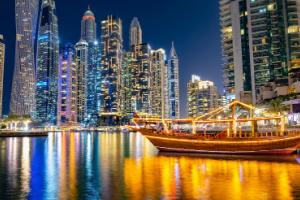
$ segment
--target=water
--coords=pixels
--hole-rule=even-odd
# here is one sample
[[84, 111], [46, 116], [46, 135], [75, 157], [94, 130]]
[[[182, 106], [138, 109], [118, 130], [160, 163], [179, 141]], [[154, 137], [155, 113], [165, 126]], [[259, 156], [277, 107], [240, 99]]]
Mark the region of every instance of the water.
[[281, 200], [300, 199], [300, 157], [295, 156], [287, 157], [249, 157], [243, 158], [239, 157], [209, 156], [196, 156], [165, 154], [160, 154], [144, 137], [137, 133], [125, 134], [70, 133], [51, 134], [48, 138], [10, 138], [0, 139], [0, 199], [114, 199], [224, 199], [237, 200], [260, 199]]

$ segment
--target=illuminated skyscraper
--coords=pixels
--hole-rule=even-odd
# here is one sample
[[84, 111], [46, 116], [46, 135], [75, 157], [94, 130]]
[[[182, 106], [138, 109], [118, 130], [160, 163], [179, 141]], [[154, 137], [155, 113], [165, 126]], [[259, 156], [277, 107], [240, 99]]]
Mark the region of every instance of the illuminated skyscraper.
[[44, 123], [52, 124], [56, 124], [57, 110], [57, 103], [58, 93], [57, 83], [58, 71], [59, 49], [58, 26], [57, 21], [55, 4], [54, 0], [43, 0], [42, 5], [40, 17], [40, 21], [37, 44], [37, 54], [38, 58], [37, 62], [36, 79], [36, 117], [37, 121]]
[[135, 17], [134, 17], [131, 23], [130, 30], [130, 46], [135, 45], [143, 44], [142, 43], [142, 30], [140, 26], [140, 24], [137, 18]]
[[89, 9], [85, 12], [83, 18], [82, 16], [81, 27], [81, 39], [86, 41], [89, 42], [94, 42], [96, 39], [96, 25], [94, 13], [91, 11], [90, 7], [87, 8]]
[[122, 69], [122, 74], [121, 78], [122, 82], [121, 96], [122, 102], [121, 107], [122, 113], [128, 116], [132, 114], [134, 111], [135, 106], [135, 102], [133, 101], [132, 94], [135, 79], [134, 72], [134, 67], [135, 62], [131, 52], [125, 52], [123, 56]]
[[100, 107], [100, 84], [99, 86], [100, 80], [100, 48], [99, 43], [96, 39], [92, 42], [88, 42], [88, 64], [86, 72], [86, 117], [85, 122], [87, 126], [91, 126], [93, 127], [97, 126], [98, 119]]
[[109, 15], [106, 19], [101, 22], [101, 76], [100, 101], [100, 115], [103, 117], [108, 115], [112, 116], [117, 115], [121, 112], [121, 75], [122, 69], [123, 49], [122, 26], [121, 19]]
[[188, 83], [187, 87], [187, 91], [188, 113], [188, 117], [193, 118], [194, 118], [209, 112], [217, 108], [222, 105], [222, 100], [220, 94], [219, 94], [217, 89], [213, 82], [201, 80], [199, 76], [193, 75], [192, 76], [192, 80]]
[[134, 111], [137, 112], [150, 113], [151, 111], [150, 100], [150, 94], [151, 90], [150, 86], [151, 66], [151, 48], [149, 44], [145, 43], [137, 45], [133, 45], [131, 48], [133, 65], [133, 78], [134, 76], [133, 83], [132, 98], [135, 103], [134, 107]]
[[76, 52], [77, 62], [80, 63], [80, 71], [78, 71], [78, 80], [80, 85], [78, 85], [79, 104], [78, 105], [78, 118], [79, 122], [87, 126], [95, 127], [97, 124], [99, 111], [100, 107], [99, 98], [100, 93], [99, 89], [100, 75], [100, 45], [97, 39], [95, 18], [94, 14], [89, 7], [82, 18], [81, 25], [81, 37], [80, 41], [76, 44], [77, 54]]
[[150, 83], [151, 93], [150, 97], [151, 103], [151, 113], [165, 118], [168, 117], [166, 113], [168, 109], [167, 84], [167, 74], [166, 57], [165, 50], [163, 49], [157, 49], [159, 50], [155, 50], [151, 51], [151, 70]]
[[3, 98], [3, 77], [4, 73], [5, 57], [5, 47], [3, 35], [0, 34], [0, 117], [1, 119], [3, 112], [2, 114]]
[[286, 4], [285, 3], [287, 10], [287, 20], [288, 46], [288, 56], [289, 76], [289, 81], [293, 88], [294, 85], [300, 84], [300, 1], [298, 0], [288, 0]]
[[179, 96], [179, 61], [173, 42], [171, 47], [170, 54], [168, 60], [167, 78], [168, 90], [168, 99], [169, 97], [168, 106], [168, 112], [167, 116], [172, 119], [175, 119], [180, 117], [180, 113]]
[[130, 58], [132, 70], [131, 72], [132, 74], [132, 93], [131, 91], [132, 99], [132, 106], [134, 112], [138, 112], [151, 113], [151, 99], [150, 95], [151, 91], [150, 83], [151, 69], [151, 48], [149, 44], [143, 43], [142, 38], [142, 30], [138, 20], [135, 16], [131, 22], [130, 31], [130, 50], [131, 60]]
[[76, 55], [77, 75], [77, 118], [78, 122], [83, 123], [85, 119], [86, 113], [86, 70], [88, 66], [88, 43], [84, 40], [80, 40], [75, 46], [76, 51]]
[[251, 92], [252, 102], [256, 103], [261, 90], [266, 84], [273, 83], [275, 90], [280, 87], [283, 88], [293, 84], [299, 82], [300, 66], [299, 58], [300, 36], [300, 19], [300, 2], [297, 0], [276, 0], [272, 1], [258, 0], [220, 0], [220, 16], [222, 36], [222, 44], [224, 63], [224, 84], [227, 95], [237, 99], [242, 99], [246, 94]]
[[34, 117], [35, 113], [35, 50], [34, 50], [38, 18], [39, 4], [39, 0], [15, 0], [16, 29], [16, 40], [15, 59], [15, 63], [11, 95], [10, 110], [11, 114], [24, 115], [29, 115]]
[[58, 105], [57, 122], [58, 126], [65, 125], [71, 125], [77, 123], [77, 68], [75, 58], [75, 50], [71, 44], [67, 44], [64, 48], [60, 56], [58, 72]]

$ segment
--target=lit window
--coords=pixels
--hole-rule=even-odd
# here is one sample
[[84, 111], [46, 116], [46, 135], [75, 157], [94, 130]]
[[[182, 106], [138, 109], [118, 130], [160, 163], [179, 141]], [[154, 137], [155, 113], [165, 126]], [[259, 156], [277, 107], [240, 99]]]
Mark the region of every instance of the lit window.
[[293, 26], [289, 26], [288, 29], [288, 33], [295, 33], [300, 32], [300, 26], [295, 25]]
[[261, 8], [259, 11], [259, 13], [264, 13], [268, 10], [265, 8]]
[[275, 8], [275, 3], [272, 3], [267, 6], [268, 11], [273, 11]]

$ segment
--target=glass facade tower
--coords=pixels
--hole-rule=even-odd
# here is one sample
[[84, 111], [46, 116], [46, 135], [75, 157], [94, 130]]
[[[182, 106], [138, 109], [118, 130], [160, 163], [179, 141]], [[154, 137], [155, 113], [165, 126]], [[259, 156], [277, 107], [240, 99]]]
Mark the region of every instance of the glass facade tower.
[[76, 64], [78, 68], [77, 69], [77, 82], [78, 80], [77, 89], [77, 119], [79, 123], [83, 123], [85, 119], [86, 115], [86, 71], [88, 64], [88, 44], [85, 40], [81, 40], [75, 45], [76, 55]]
[[130, 46], [142, 44], [142, 30], [139, 22], [137, 18], [135, 17], [134, 17], [131, 23], [130, 28], [130, 34], [129, 32], [130, 38]]
[[43, 0], [41, 9], [39, 30], [38, 34], [37, 43], [37, 56], [36, 85], [36, 118], [38, 122], [50, 124], [56, 124], [58, 90], [57, 85], [58, 70], [59, 50], [58, 26], [55, 8], [55, 4], [54, 0]]
[[3, 35], [0, 34], [0, 117], [1, 119], [3, 112], [2, 114], [3, 98], [3, 79], [4, 73], [5, 57], [5, 46], [4, 39]]
[[78, 74], [79, 88], [78, 92], [79, 98], [78, 111], [79, 109], [78, 118], [80, 123], [86, 126], [95, 127], [97, 124], [100, 106], [100, 101], [99, 97], [100, 93], [100, 84], [99, 86], [100, 78], [100, 45], [97, 39], [97, 34], [96, 32], [97, 28], [94, 14], [89, 7], [82, 18], [81, 25], [81, 37], [80, 41], [76, 46], [77, 52], [76, 54], [77, 58], [77, 62], [80, 63], [80, 71]]
[[270, 1], [260, 0], [220, 0], [220, 16], [222, 35], [222, 44], [224, 63], [224, 84], [227, 95], [231, 95], [240, 100], [244, 92], [252, 92], [252, 102], [255, 103], [259, 100], [258, 96], [260, 89], [268, 83], [272, 83], [277, 87], [286, 87], [298, 81], [299, 73], [299, 39], [300, 41], [299, 26], [300, 17], [299, 1], [295, 0], [274, 0]]
[[168, 114], [168, 118], [172, 119], [176, 119], [180, 117], [180, 113], [179, 94], [179, 61], [174, 45], [174, 43], [172, 43], [172, 48], [171, 46], [170, 54], [168, 60], [167, 78], [168, 84]]

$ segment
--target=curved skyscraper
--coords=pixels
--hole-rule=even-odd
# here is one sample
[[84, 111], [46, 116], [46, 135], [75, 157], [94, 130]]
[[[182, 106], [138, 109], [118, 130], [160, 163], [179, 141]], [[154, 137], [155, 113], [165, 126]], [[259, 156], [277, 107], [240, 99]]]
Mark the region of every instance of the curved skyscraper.
[[140, 24], [138, 20], [138, 18], [134, 17], [131, 23], [130, 28], [130, 46], [142, 44], [142, 30]]
[[39, 0], [15, 0], [16, 31], [15, 63], [13, 80], [10, 106], [10, 110], [11, 114], [24, 115], [29, 115], [34, 117], [35, 109], [35, 55], [34, 51], [37, 22], [39, 6]]
[[59, 54], [59, 46], [58, 29], [56, 13], [55, 4], [54, 0], [43, 0], [42, 5], [40, 17], [39, 31], [38, 35], [37, 44], [37, 59], [36, 82], [36, 117], [39, 122], [51, 124], [56, 124], [57, 108], [57, 95], [58, 90], [57, 85], [58, 68]]

